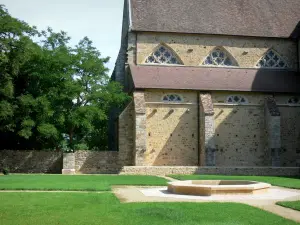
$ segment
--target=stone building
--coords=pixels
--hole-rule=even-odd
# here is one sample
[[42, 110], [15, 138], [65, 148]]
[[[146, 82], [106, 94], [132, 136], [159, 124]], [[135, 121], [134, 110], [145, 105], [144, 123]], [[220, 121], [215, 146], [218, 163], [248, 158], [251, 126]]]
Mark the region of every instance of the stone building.
[[123, 84], [124, 90], [132, 96], [132, 100], [125, 109], [113, 111], [111, 121], [114, 125], [110, 131], [112, 147], [118, 150], [124, 166], [183, 166], [218, 167], [300, 167], [300, 103], [299, 48], [298, 23], [300, 19], [300, 0], [250, 0], [125, 0], [121, 46], [112, 79]]

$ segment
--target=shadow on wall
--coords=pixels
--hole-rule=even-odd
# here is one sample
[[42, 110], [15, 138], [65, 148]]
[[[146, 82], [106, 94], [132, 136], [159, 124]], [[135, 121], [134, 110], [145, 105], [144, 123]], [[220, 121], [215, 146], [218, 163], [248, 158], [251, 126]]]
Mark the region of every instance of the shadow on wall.
[[[280, 166], [285, 167], [291, 167], [300, 166], [300, 124], [299, 120], [300, 114], [300, 107], [288, 106], [288, 99], [295, 95], [300, 99], [300, 85], [299, 72], [294, 70], [286, 69], [280, 70], [284, 73], [271, 72], [267, 69], [259, 69], [252, 80], [250, 89], [254, 93], [241, 92], [227, 93], [228, 96], [233, 95], [239, 98], [244, 95], [248, 100], [249, 105], [245, 104], [228, 106], [220, 104], [215, 104], [214, 107], [215, 134], [212, 138], [216, 145], [216, 166], [272, 166], [271, 154], [271, 150], [268, 145], [268, 132], [266, 126], [266, 119], [264, 103], [266, 97], [274, 97], [281, 115], [280, 117], [281, 133], [281, 147], [279, 152], [280, 160]], [[300, 28], [300, 21], [290, 36], [295, 41], [299, 40]], [[214, 103], [224, 103], [226, 100], [225, 92], [224, 95], [220, 94], [219, 99], [214, 99]], [[291, 68], [295, 65], [289, 65]]]
[[45, 151], [39, 151], [35, 150], [31, 151], [6, 150], [5, 150], [0, 150], [0, 170], [4, 167], [9, 167], [10, 172], [17, 173], [45, 173], [60, 174], [62, 169], [63, 161], [62, 154], [61, 152]]
[[118, 160], [119, 152], [115, 151], [86, 151], [80, 150], [82, 151], [76, 151], [75, 154], [75, 168], [77, 172], [87, 174], [98, 174], [96, 173], [113, 174], [117, 173], [121, 170], [121, 166], [119, 164]]
[[193, 105], [153, 105], [146, 110], [148, 110], [147, 123], [147, 150], [145, 154], [145, 160], [148, 165], [159, 166], [198, 166], [198, 127], [197, 122], [198, 116], [196, 103]]
[[[226, 105], [225, 102], [230, 92], [223, 92], [215, 95], [215, 102], [223, 102], [215, 107], [215, 113], [214, 117], [216, 125], [214, 138], [216, 143], [216, 166], [222, 167], [231, 166], [266, 166], [271, 164], [269, 153], [267, 150], [264, 125], [264, 96], [257, 94], [252, 97], [251, 101], [259, 101], [257, 105], [251, 106], [242, 106]], [[198, 112], [198, 104], [193, 105], [154, 105], [148, 108], [147, 119], [147, 150], [145, 154], [145, 160], [147, 165], [160, 166], [195, 166], [200, 165], [199, 143]], [[243, 93], [236, 93], [237, 97]], [[202, 131], [200, 126], [200, 133]]]
[[[274, 97], [280, 106], [278, 107], [281, 114], [281, 131], [282, 147], [279, 154], [281, 159], [280, 166], [299, 166], [300, 154], [300, 123], [298, 119], [300, 116], [300, 107], [292, 107], [287, 105], [288, 99], [295, 94], [299, 96], [300, 90], [300, 80], [297, 71], [287, 69], [279, 70], [259, 69], [253, 77], [249, 79], [245, 79], [244, 82], [250, 82], [250, 89], [252, 92], [213, 92], [213, 98], [215, 112], [214, 116], [215, 124], [215, 133], [213, 138], [216, 145], [216, 166], [230, 167], [239, 166], [243, 167], [266, 166], [272, 166], [271, 151], [268, 145], [268, 132], [266, 128], [265, 101], [265, 97]], [[170, 106], [166, 107], [156, 106], [154, 108], [150, 108], [151, 112], [147, 113], [147, 136], [148, 142], [145, 158], [148, 165], [160, 166], [164, 165], [177, 166], [198, 165], [198, 146], [197, 120], [192, 121], [193, 113], [186, 116], [182, 111], [184, 107]], [[248, 104], [237, 102], [237, 104], [225, 104], [228, 96], [240, 98], [244, 95], [247, 100]], [[299, 23], [291, 35], [291, 38], [299, 38], [300, 28]], [[149, 130], [149, 119], [154, 121]], [[195, 108], [190, 111], [194, 112]], [[283, 99], [280, 103], [279, 99]]]
[[[222, 99], [223, 104], [229, 95], [237, 99], [245, 96], [251, 105], [236, 105], [222, 104], [214, 106], [214, 111], [215, 133], [214, 137], [216, 150], [215, 149], [216, 161], [216, 166], [249, 166], [247, 167], [256, 166], [268, 166], [271, 164], [270, 155], [267, 149], [266, 134], [264, 124], [264, 111], [263, 100], [264, 96], [258, 95], [243, 95], [243, 93], [233, 93], [235, 94], [224, 93], [217, 98], [218, 100]], [[257, 105], [253, 104], [254, 101]]]

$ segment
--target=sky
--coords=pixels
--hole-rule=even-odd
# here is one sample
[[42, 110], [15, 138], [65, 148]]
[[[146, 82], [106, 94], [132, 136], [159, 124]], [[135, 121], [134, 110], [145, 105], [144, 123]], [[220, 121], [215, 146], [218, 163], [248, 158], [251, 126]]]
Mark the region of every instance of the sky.
[[117, 55], [120, 47], [123, 10], [124, 0], [1, 0], [0, 4], [5, 5], [11, 15], [26, 22], [31, 25], [35, 25], [40, 30], [44, 30], [48, 27], [50, 27], [55, 31], [66, 31], [71, 38], [70, 44], [75, 45], [85, 36], [89, 37], [93, 42], [95, 47], [100, 51], [103, 57], [109, 56], [111, 57], [110, 62], [106, 65], [110, 70], [109, 74], [111, 74], [114, 67]]

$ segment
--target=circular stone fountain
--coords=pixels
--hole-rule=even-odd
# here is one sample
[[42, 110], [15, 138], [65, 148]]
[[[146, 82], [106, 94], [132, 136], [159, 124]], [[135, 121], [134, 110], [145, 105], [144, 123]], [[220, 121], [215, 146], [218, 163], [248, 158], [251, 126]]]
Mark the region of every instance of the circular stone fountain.
[[258, 182], [254, 181], [230, 180], [190, 180], [186, 181], [177, 181], [168, 183], [168, 191], [175, 194], [192, 195], [204, 196], [208, 196], [220, 194], [254, 194], [267, 192], [271, 185], [267, 183]]

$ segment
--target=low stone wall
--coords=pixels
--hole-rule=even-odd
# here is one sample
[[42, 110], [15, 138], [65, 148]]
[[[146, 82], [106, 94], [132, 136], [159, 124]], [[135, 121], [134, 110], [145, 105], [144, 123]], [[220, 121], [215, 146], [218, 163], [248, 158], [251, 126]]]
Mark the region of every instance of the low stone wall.
[[121, 167], [119, 164], [119, 161], [118, 156], [119, 156], [118, 152], [114, 151], [76, 151], [75, 154], [75, 167], [76, 173], [84, 173], [88, 174], [103, 173], [109, 174], [114, 173], [118, 173]]
[[209, 174], [232, 175], [254, 175], [277, 176], [300, 176], [300, 167], [208, 167], [186, 166], [123, 166], [123, 161], [119, 157], [119, 152], [111, 151], [77, 151], [73, 153], [62, 154], [61, 152], [45, 151], [39, 151], [35, 150], [31, 151], [22, 151], [2, 150], [0, 153], [0, 171], [4, 167], [8, 167], [12, 173], [61, 173], [65, 171], [65, 174], [74, 174], [74, 171], [79, 174], [129, 174], [154, 175], [183, 174]]
[[132, 175], [136, 174], [145, 175], [156, 175], [163, 176], [173, 174], [178, 174], [187, 175], [191, 174], [214, 175], [250, 175], [273, 176], [300, 176], [300, 167], [210, 167], [176, 166], [124, 166], [120, 172], [120, 174], [125, 174]]
[[0, 171], [5, 167], [9, 168], [10, 172], [15, 173], [61, 173], [62, 168], [63, 164], [62, 162], [63, 158], [61, 152], [45, 151], [40, 151], [34, 150], [30, 151], [14, 150], [0, 150]]

